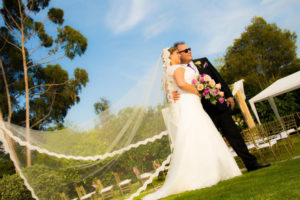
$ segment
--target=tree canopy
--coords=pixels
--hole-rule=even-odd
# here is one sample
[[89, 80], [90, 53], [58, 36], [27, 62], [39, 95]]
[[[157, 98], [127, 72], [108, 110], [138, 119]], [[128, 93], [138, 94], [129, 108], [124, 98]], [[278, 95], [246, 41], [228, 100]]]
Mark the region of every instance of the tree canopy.
[[99, 102], [94, 103], [94, 105], [95, 113], [98, 114], [108, 109], [110, 105], [110, 101], [103, 97], [101, 97]]
[[[240, 38], [234, 40], [233, 45], [228, 47], [224, 58], [224, 65], [220, 67], [220, 72], [223, 77], [229, 84], [241, 79], [244, 79], [245, 91], [248, 100], [249, 99], [268, 86], [280, 78], [300, 70], [300, 60], [296, 55], [296, 41], [297, 37], [296, 33], [288, 30], [283, 30], [276, 25], [268, 23], [261, 17], [254, 17], [252, 20], [252, 24], [246, 27], [245, 32], [242, 33]], [[295, 101], [299, 96], [299, 91], [275, 99], [276, 103], [281, 106], [280, 114], [286, 114], [300, 109], [300, 105]], [[273, 119], [270, 106], [259, 103], [258, 110], [263, 117], [267, 120]]]
[[251, 83], [258, 86], [260, 90], [263, 89], [279, 78], [286, 74], [286, 70], [296, 72], [299, 67], [299, 60], [296, 56], [296, 42], [297, 36], [295, 32], [292, 33], [288, 30], [282, 30], [275, 24], [270, 24], [260, 17], [254, 17], [252, 20], [252, 24], [246, 27], [246, 31], [242, 33], [240, 38], [235, 39], [233, 46], [228, 47], [225, 56], [225, 65], [221, 70], [222, 75], [231, 82], [244, 78], [247, 83]]
[[[13, 123], [24, 126], [26, 117], [25, 115], [27, 107], [23, 102], [28, 98], [30, 124], [31, 128], [38, 129], [44, 129], [48, 128], [50, 124], [55, 124], [59, 127], [63, 126], [64, 119], [69, 109], [76, 103], [80, 101], [79, 94], [83, 87], [85, 87], [88, 81], [88, 73], [83, 69], [77, 67], [74, 71], [73, 77], [69, 77], [68, 72], [57, 63], [49, 64], [66, 57], [72, 59], [85, 53], [87, 46], [87, 39], [80, 32], [69, 26], [64, 24], [64, 12], [61, 8], [48, 8], [50, 2], [50, 0], [29, 0], [25, 1], [15, 0], [3, 0], [1, 11], [1, 15], [5, 24], [0, 29], [0, 54], [1, 58], [0, 99], [0, 107], [6, 121], [10, 116]], [[45, 20], [41, 21], [35, 19], [35, 14], [47, 8], [48, 10]], [[44, 48], [48, 53], [43, 57], [33, 60], [34, 53]], [[51, 34], [47, 33], [45, 27], [52, 23], [57, 26], [56, 37], [51, 30]], [[35, 48], [31, 47], [39, 43]], [[26, 86], [28, 89], [28, 96], [27, 94]], [[9, 110], [9, 103], [11, 107]]]

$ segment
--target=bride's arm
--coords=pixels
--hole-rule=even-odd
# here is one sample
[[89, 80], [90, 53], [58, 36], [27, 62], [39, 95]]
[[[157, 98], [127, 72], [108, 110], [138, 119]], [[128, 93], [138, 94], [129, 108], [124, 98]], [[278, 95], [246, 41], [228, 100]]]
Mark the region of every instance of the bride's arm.
[[197, 89], [190, 84], [185, 81], [184, 79], [184, 75], [185, 69], [181, 67], [178, 67], [174, 72], [174, 77], [177, 84], [179, 88], [187, 92], [195, 94], [199, 96], [200, 96], [200, 95]]

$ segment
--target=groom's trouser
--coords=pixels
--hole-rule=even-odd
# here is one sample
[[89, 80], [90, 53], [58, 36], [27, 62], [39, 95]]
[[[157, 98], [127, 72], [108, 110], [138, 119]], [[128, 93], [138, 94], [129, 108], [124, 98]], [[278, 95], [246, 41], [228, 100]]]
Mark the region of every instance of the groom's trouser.
[[249, 153], [248, 149], [235, 123], [232, 118], [231, 114], [228, 111], [221, 113], [216, 114], [218, 115], [210, 116], [212, 119], [216, 127], [221, 130], [221, 131], [237, 154], [239, 156], [240, 156], [244, 163], [246, 167], [246, 168], [250, 168], [257, 163], [257, 159], [253, 155]]

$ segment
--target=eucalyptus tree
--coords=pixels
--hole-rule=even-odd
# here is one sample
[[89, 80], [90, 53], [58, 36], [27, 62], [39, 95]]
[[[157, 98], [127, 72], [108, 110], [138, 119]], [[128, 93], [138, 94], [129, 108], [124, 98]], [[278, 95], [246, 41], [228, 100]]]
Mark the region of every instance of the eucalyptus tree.
[[[70, 26], [64, 24], [64, 13], [62, 9], [56, 8], [48, 8], [50, 0], [2, 0], [2, 7], [1, 12], [3, 23], [0, 36], [2, 48], [9, 51], [1, 51], [1, 68], [6, 96], [7, 113], [6, 117], [10, 120], [11, 117], [20, 124], [26, 126], [26, 137], [29, 141], [30, 133], [30, 128], [40, 129], [55, 121], [62, 123], [68, 109], [73, 105], [80, 100], [78, 94], [88, 81], [88, 75], [84, 69], [76, 68], [74, 71], [74, 78], [69, 78], [67, 71], [57, 64], [49, 64], [64, 58], [73, 59], [84, 54], [87, 47], [87, 40], [81, 33]], [[40, 20], [36, 16], [37, 13], [45, 14], [44, 19]], [[30, 165], [30, 152], [27, 148], [27, 164]], [[46, 30], [47, 26], [51, 28], [56, 27], [56, 31], [51, 30], [49, 34]], [[10, 98], [10, 94], [14, 94], [12, 100], [7, 100]], [[46, 56], [39, 56], [44, 52]], [[20, 105], [25, 101], [25, 106]], [[2, 47], [9, 45], [11, 47]]]

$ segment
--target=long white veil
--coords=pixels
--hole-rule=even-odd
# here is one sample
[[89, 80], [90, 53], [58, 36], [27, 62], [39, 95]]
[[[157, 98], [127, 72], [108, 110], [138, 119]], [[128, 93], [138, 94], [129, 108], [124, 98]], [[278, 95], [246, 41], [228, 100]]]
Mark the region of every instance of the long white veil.
[[[110, 190], [115, 199], [132, 199], [145, 190], [152, 181], [158, 181], [156, 177], [165, 167], [170, 161], [171, 143], [168, 136], [169, 132], [175, 132], [171, 110], [172, 100], [169, 94], [172, 89], [168, 82], [166, 71], [170, 64], [168, 50], [164, 49], [162, 53], [162, 57], [140, 81], [117, 102], [93, 119], [75, 126], [53, 131], [45, 131], [29, 130], [30, 138], [26, 137], [26, 128], [0, 121], [0, 139], [12, 159], [17, 170], [35, 199], [74, 199], [84, 195], [100, 198], [102, 189]], [[122, 182], [127, 184], [129, 190], [122, 189]], [[173, 136], [171, 135], [171, 141], [174, 140]], [[25, 152], [30, 151], [30, 156]]]

